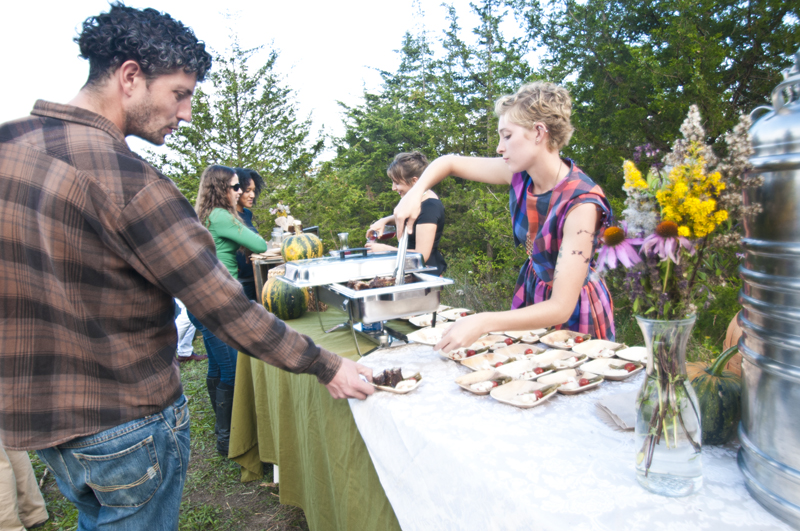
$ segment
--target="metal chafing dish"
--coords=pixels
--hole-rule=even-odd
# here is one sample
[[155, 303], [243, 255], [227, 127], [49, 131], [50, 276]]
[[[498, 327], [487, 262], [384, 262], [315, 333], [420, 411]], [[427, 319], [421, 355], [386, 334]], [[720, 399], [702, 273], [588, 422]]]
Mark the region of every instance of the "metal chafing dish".
[[[439, 307], [441, 291], [444, 286], [452, 284], [453, 280], [428, 274], [436, 268], [425, 267], [421, 253], [406, 253], [403, 262], [404, 273], [414, 277], [416, 281], [387, 287], [357, 290], [347, 287], [348, 281], [394, 276], [398, 252], [368, 253], [366, 249], [349, 249], [328, 257], [287, 263], [285, 275], [277, 278], [296, 287], [314, 289], [317, 299], [331, 306], [342, 309], [348, 316], [348, 322], [333, 328], [348, 326], [354, 331], [362, 334], [383, 348], [405, 340], [405, 336], [392, 330], [385, 325], [385, 321], [434, 311]], [[356, 340], [357, 350], [361, 353]]]

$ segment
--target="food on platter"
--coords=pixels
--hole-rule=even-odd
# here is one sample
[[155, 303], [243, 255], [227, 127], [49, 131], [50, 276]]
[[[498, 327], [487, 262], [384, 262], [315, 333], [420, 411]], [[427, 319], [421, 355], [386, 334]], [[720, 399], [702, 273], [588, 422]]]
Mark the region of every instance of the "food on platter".
[[532, 330], [508, 331], [496, 332], [493, 333], [503, 334], [510, 337], [520, 341], [522, 337], [529, 336], [540, 336], [546, 333], [547, 329], [536, 329]]
[[493, 352], [509, 356], [515, 356], [519, 357], [524, 356], [532, 356], [545, 352], [545, 349], [539, 347], [521, 343], [516, 343], [496, 350]]
[[[369, 281], [365, 280], [352, 280], [347, 282], [346, 286], [351, 289], [356, 291], [394, 286], [395, 284], [395, 277], [389, 276], [378, 276]], [[413, 275], [407, 274], [404, 281], [407, 284], [417, 282], [417, 278]]]
[[627, 362], [623, 360], [603, 358], [598, 358], [588, 362], [581, 366], [582, 370], [604, 376], [606, 380], [620, 381], [626, 379], [643, 370], [644, 366], [638, 362]]
[[554, 370], [553, 366], [549, 364], [541, 362], [535, 358], [516, 361], [503, 365], [497, 368], [500, 373], [518, 380], [532, 380], [544, 375], [549, 374]]
[[495, 353], [483, 353], [481, 354], [473, 355], [461, 360], [460, 363], [466, 367], [474, 371], [493, 369], [498, 362], [505, 362], [509, 357]]
[[532, 344], [539, 342], [541, 336], [537, 335], [527, 334], [520, 337], [520, 341], [523, 343]]
[[495, 370], [486, 370], [478, 371], [459, 377], [454, 381], [462, 388], [469, 392], [479, 395], [487, 395], [490, 391], [496, 387], [512, 381], [511, 377], [503, 376]]
[[436, 328], [423, 328], [415, 331], [407, 335], [407, 338], [411, 341], [422, 344], [433, 346], [441, 340], [444, 333], [453, 323], [451, 322], [446, 322], [439, 324], [438, 322]]
[[548, 349], [543, 353], [530, 357], [541, 365], [551, 364], [555, 370], [560, 370], [577, 367], [589, 359], [587, 355], [579, 355], [573, 352], [560, 349]]
[[610, 358], [616, 356], [616, 351], [625, 347], [625, 345], [606, 340], [596, 339], [594, 340], [589, 340], [575, 345], [572, 350], [580, 354], [585, 354], [592, 358]]
[[543, 377], [538, 380], [539, 383], [546, 384], [559, 384], [558, 392], [563, 394], [570, 395], [579, 393], [591, 389], [600, 385], [604, 379], [602, 376], [579, 370], [570, 369], [570, 370], [559, 371]]
[[592, 339], [590, 335], [568, 330], [557, 330], [540, 337], [540, 342], [552, 348], [571, 349], [576, 345]]
[[377, 389], [402, 394], [412, 391], [419, 385], [422, 379], [421, 374], [417, 373], [413, 376], [409, 378], [405, 378], [402, 373], [402, 369], [398, 367], [394, 367], [373, 375], [373, 384]]
[[647, 349], [642, 346], [637, 346], [620, 349], [616, 351], [616, 356], [620, 358], [628, 361], [639, 362], [644, 363], [647, 358]]
[[400, 367], [394, 367], [396, 368], [387, 369], [379, 373], [373, 374], [373, 383], [377, 386], [388, 386], [394, 388], [399, 382], [403, 380], [402, 371]]
[[[461, 348], [463, 349], [455, 349], [450, 351], [446, 353], [440, 350], [436, 351], [439, 355], [447, 359], [455, 361], [459, 361], [468, 357], [467, 353], [468, 349]], [[473, 350], [471, 355], [475, 355], [475, 351]]]
[[582, 364], [588, 360], [588, 356], [584, 354], [577, 354], [571, 356], [558, 359], [554, 360], [552, 364], [558, 370], [568, 369], [572, 369]]
[[471, 314], [475, 313], [474, 311], [466, 308], [451, 308], [438, 313], [439, 315], [449, 320], [456, 320]]
[[536, 382], [519, 380], [514, 380], [504, 385], [496, 387], [490, 392], [490, 396], [499, 402], [521, 408], [532, 408], [540, 405], [550, 398], [555, 395], [558, 385], [554, 384], [547, 385]]
[[494, 347], [496, 344], [500, 344], [503, 346], [497, 348], [502, 348], [507, 346], [505, 342], [506, 337], [498, 335], [490, 334], [480, 338], [474, 343], [469, 348], [479, 351]]

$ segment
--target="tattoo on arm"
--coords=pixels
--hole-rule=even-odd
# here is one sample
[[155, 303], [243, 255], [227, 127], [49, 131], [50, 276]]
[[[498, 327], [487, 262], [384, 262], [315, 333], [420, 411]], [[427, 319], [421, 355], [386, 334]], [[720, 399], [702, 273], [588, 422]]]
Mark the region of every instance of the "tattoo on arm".
[[555, 281], [558, 276], [559, 271], [558, 268], [559, 263], [563, 253], [563, 248], [559, 248], [559, 251], [556, 259], [556, 263], [553, 275], [553, 277], [552, 281]]
[[584, 258], [584, 263], [588, 263], [590, 262], [590, 258], [586, 258], [582, 250], [572, 250], [571, 253], [571, 255], [578, 255]]

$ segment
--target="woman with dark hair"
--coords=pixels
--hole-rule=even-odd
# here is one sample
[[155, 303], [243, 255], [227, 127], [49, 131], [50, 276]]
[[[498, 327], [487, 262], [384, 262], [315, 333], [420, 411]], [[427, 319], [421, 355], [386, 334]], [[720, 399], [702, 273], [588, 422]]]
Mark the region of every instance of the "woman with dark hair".
[[[219, 165], [212, 165], [202, 173], [196, 206], [196, 211], [201, 222], [207, 227], [215, 242], [217, 258], [223, 263], [234, 278], [238, 277], [238, 266], [235, 252], [242, 246], [253, 252], [264, 252], [268, 248], [265, 240], [245, 226], [237, 210], [237, 205], [242, 193], [239, 177], [233, 169]], [[237, 351], [217, 338], [193, 316], [189, 314], [191, 321], [202, 333], [209, 361], [207, 380], [207, 389], [216, 417], [217, 451], [227, 457], [228, 451], [237, 355]]]
[[[447, 265], [438, 247], [443, 231], [445, 220], [443, 203], [432, 190], [426, 190], [421, 200], [421, 212], [414, 225], [414, 232], [408, 236], [407, 251], [421, 253], [426, 266], [436, 267], [436, 275], [441, 276], [446, 269]], [[406, 192], [414, 186], [428, 165], [428, 160], [422, 152], [415, 151], [408, 153], [401, 153], [397, 155], [387, 169], [387, 173], [392, 182], [392, 189], [398, 193], [401, 198], [405, 196]], [[393, 214], [380, 219], [372, 224], [367, 231], [367, 238], [382, 236], [386, 224], [396, 222]], [[388, 245], [369, 241], [365, 247], [377, 252], [395, 250], [397, 248]]]
[[[249, 229], [258, 234], [257, 230], [252, 221], [254, 213], [250, 210], [264, 187], [264, 182], [260, 175], [255, 170], [239, 168], [233, 168], [238, 177], [242, 193], [237, 202], [236, 209], [242, 221]], [[238, 279], [250, 300], [257, 300], [257, 295], [253, 267], [250, 257], [251, 251], [240, 247], [236, 254], [238, 269]]]

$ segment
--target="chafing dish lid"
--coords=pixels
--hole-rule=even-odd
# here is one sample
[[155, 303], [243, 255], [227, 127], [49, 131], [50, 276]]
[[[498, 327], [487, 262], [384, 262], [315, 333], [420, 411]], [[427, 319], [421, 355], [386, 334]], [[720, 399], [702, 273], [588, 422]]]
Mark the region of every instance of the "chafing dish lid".
[[[394, 272], [397, 252], [384, 252], [382, 253], [370, 253], [365, 255], [353, 254], [342, 257], [334, 256], [290, 262], [286, 263], [286, 270], [283, 279], [298, 287], [311, 287], [363, 279], [369, 279], [379, 276], [392, 276]], [[430, 270], [425, 267], [423, 258], [421, 253], [406, 253], [404, 272], [409, 273]]]

